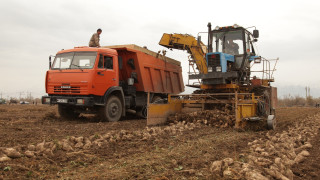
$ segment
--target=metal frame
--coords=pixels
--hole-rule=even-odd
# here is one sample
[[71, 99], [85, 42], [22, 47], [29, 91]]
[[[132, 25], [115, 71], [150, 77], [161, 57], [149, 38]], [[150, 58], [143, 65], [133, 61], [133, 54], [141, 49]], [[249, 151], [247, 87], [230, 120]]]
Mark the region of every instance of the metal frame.
[[[276, 70], [276, 67], [278, 60], [279, 62], [279, 58], [275, 59], [269, 59], [269, 60], [265, 58], [261, 57], [262, 69], [263, 70], [257, 71], [250, 71], [253, 72], [251, 73], [258, 72], [262, 73], [262, 75], [261, 79], [263, 80], [267, 80], [269, 82], [274, 82], [274, 79], [273, 74]], [[271, 62], [275, 61], [273, 62], [275, 62], [273, 66], [272, 68], [271, 66]], [[257, 63], [253, 63], [250, 68], [252, 68], [255, 64], [259, 64]], [[251, 79], [254, 77], [250, 77]]]
[[168, 103], [170, 104], [178, 102], [181, 104], [182, 109], [186, 107], [190, 109], [190, 112], [198, 110], [205, 110], [205, 104], [229, 104], [235, 111], [235, 117], [236, 121], [235, 124], [235, 128], [239, 128], [245, 126], [243, 119], [256, 117], [257, 111], [256, 106], [260, 97], [261, 96], [255, 96], [254, 93], [240, 93], [234, 92], [236, 93], [221, 93], [199, 94], [194, 94], [176, 95], [172, 95], [168, 97]]

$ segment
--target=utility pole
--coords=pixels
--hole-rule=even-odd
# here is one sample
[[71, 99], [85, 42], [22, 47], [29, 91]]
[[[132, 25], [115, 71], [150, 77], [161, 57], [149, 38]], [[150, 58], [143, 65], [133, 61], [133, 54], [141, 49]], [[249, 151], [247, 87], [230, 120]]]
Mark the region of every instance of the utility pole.
[[305, 88], [306, 96], [306, 100], [308, 97], [308, 86], [306, 86]]
[[29, 100], [31, 103], [32, 99], [32, 94], [33, 93], [29, 92]]
[[310, 95], [310, 87], [306, 86], [305, 88], [306, 92], [306, 100]]

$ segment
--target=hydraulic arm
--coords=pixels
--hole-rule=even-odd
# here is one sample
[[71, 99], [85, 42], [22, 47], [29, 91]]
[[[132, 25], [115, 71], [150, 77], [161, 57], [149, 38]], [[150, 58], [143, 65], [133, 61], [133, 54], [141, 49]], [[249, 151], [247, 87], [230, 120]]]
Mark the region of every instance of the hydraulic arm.
[[161, 45], [168, 48], [174, 49], [187, 50], [189, 54], [191, 54], [192, 59], [195, 63], [196, 64], [198, 69], [201, 74], [208, 74], [207, 63], [205, 58], [205, 54], [207, 50], [206, 46], [201, 42], [196, 40], [196, 38], [190, 35], [186, 34], [168, 34], [164, 33], [159, 43]]

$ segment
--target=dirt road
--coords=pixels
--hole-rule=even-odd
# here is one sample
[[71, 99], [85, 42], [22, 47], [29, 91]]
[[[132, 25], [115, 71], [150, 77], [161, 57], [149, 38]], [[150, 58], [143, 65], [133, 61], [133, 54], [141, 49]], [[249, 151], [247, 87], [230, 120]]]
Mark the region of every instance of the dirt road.
[[[241, 161], [238, 157], [243, 157], [250, 152], [249, 142], [266, 137], [266, 131], [253, 132], [255, 131], [238, 132], [230, 128], [215, 128], [203, 125], [187, 125], [181, 124], [157, 129], [146, 129], [146, 121], [133, 116], [129, 117], [120, 122], [111, 123], [105, 122], [97, 122], [93, 116], [84, 116], [75, 121], [64, 121], [59, 118], [55, 106], [12, 105], [14, 106], [2, 105], [0, 109], [0, 145], [2, 152], [7, 148], [14, 148], [23, 154], [32, 144], [37, 148], [43, 145], [50, 147], [54, 146], [54, 151], [37, 153], [29, 158], [25, 154], [0, 163], [0, 178], [9, 179], [23, 178], [66, 179], [154, 179], [160, 178], [177, 179], [211, 179], [217, 177], [210, 169], [213, 162], [227, 158], [231, 158]], [[273, 134], [285, 132], [296, 123], [307, 117], [320, 113], [320, 109], [312, 108], [281, 108], [277, 110], [278, 129]], [[292, 168], [294, 179], [318, 179], [319, 169], [317, 163], [319, 159], [319, 138], [314, 138], [311, 142], [313, 146], [309, 151], [311, 157]], [[87, 141], [92, 142], [87, 149], [83, 143], [77, 150], [76, 146]], [[65, 141], [74, 142], [70, 150], [66, 150], [69, 144], [65, 145]], [[76, 140], [82, 136], [81, 143]]]

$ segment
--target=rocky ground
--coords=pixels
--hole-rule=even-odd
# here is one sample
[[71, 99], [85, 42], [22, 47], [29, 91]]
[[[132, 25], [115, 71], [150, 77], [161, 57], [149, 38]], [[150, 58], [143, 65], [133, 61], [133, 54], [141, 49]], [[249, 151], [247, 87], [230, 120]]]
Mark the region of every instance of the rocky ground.
[[277, 110], [278, 129], [274, 131], [237, 131], [229, 127], [233, 122], [232, 117], [226, 112], [222, 111], [200, 112], [183, 115], [178, 115], [171, 117], [171, 123], [166, 126], [156, 127], [146, 127], [146, 121], [131, 115], [119, 122], [98, 122], [94, 116], [82, 116], [78, 120], [66, 121], [59, 118], [57, 114], [57, 106], [10, 105], [1, 105], [0, 110], [0, 179], [24, 179], [28, 178], [45, 179], [315, 179], [319, 178], [319, 144], [320, 110], [315, 108], [281, 108]]

